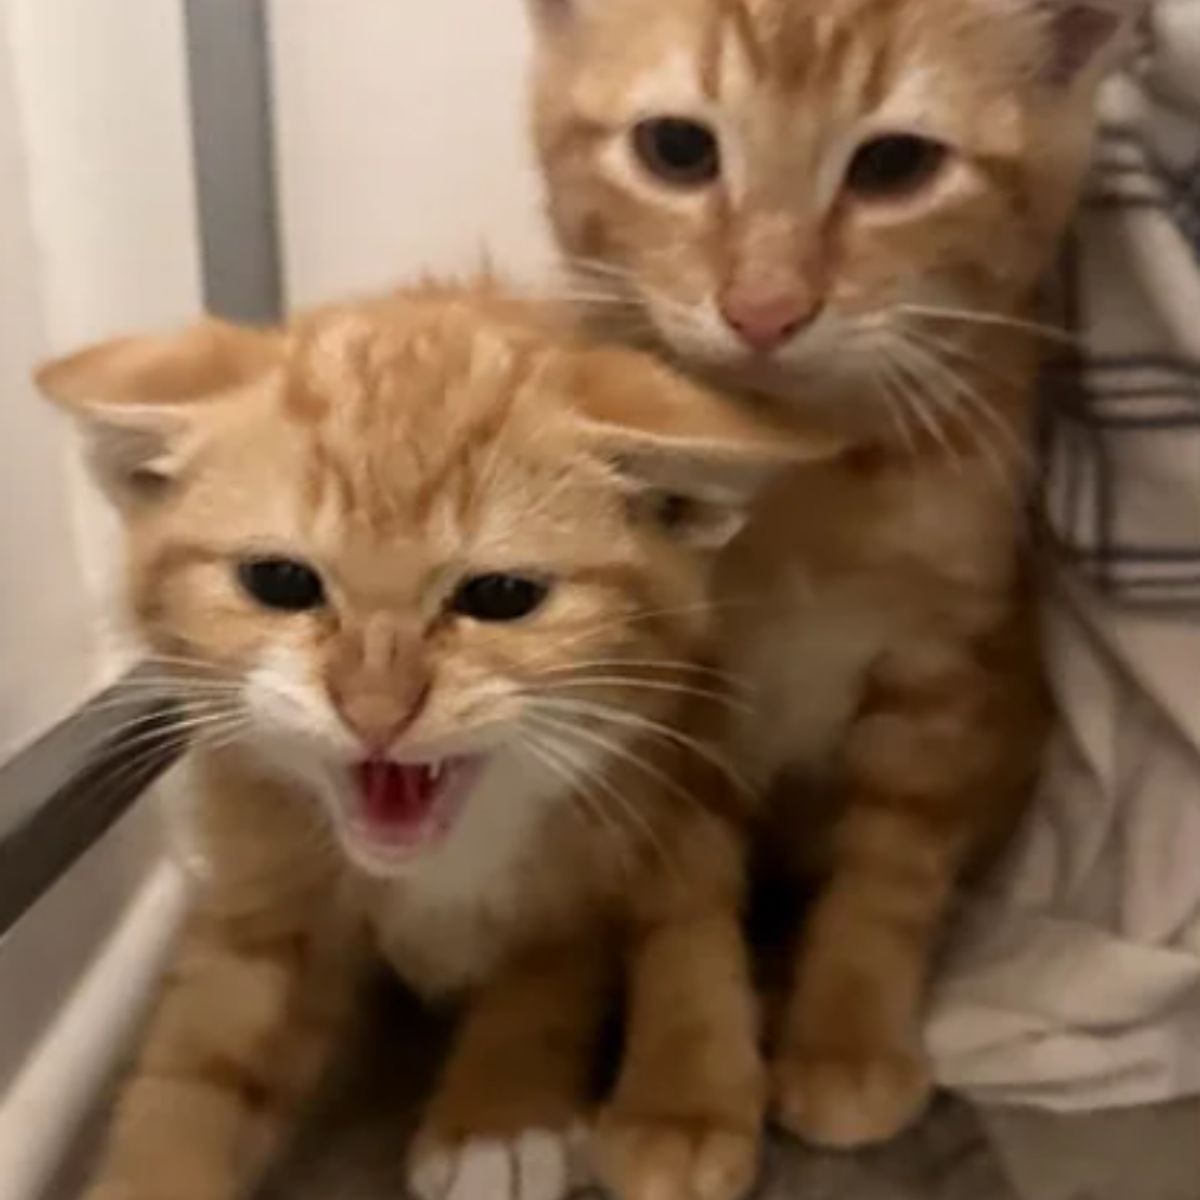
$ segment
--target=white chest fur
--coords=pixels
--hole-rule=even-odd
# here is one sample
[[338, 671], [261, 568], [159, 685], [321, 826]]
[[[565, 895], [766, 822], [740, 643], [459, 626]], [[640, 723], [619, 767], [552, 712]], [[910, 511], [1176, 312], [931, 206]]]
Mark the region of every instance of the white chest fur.
[[831, 753], [856, 706], [867, 668], [888, 640], [888, 623], [867, 581], [859, 579], [817, 580], [799, 568], [778, 578], [770, 606], [763, 607], [758, 621], [744, 630], [728, 651], [728, 666], [744, 686], [747, 704], [737, 731], [736, 758], [765, 781], [784, 768], [820, 769]]
[[491, 764], [472, 792], [456, 824], [444, 841], [421, 859], [402, 878], [382, 888], [374, 905], [373, 923], [380, 950], [400, 976], [424, 995], [435, 996], [464, 988], [487, 974], [509, 945], [516, 930], [535, 919], [537, 855], [548, 813], [562, 800], [563, 783], [521, 756], [504, 755]]

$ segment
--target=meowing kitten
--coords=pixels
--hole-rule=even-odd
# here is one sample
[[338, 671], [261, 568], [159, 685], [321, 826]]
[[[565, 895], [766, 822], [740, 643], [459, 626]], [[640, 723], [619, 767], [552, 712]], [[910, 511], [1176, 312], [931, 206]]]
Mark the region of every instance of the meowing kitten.
[[788, 1127], [816, 1141], [845, 1146], [890, 1136], [922, 1110], [930, 1080], [920, 1045], [920, 1011], [929, 963], [960, 873], [984, 859], [1018, 817], [1037, 765], [1044, 719], [1021, 538], [1018, 474], [1028, 463], [1038, 333], [1029, 311], [1075, 198], [1091, 135], [1093, 90], [1124, 22], [1115, 0], [532, 0], [539, 45], [534, 120], [554, 225], [571, 267], [596, 295], [592, 316], [754, 396], [794, 404], [808, 422], [842, 430], [854, 445], [840, 463], [800, 469], [768, 496], [724, 560], [726, 658], [752, 692], [752, 714], [736, 744], [742, 766], [778, 784], [768, 842], [825, 880], [794, 959], [792, 990], [774, 1049], [774, 1106]]
[[754, 485], [783, 462], [776, 432], [635, 353], [579, 346], [540, 315], [485, 291], [428, 288], [304, 317], [285, 330], [255, 331], [210, 322], [178, 335], [136, 337], [95, 347], [42, 369], [39, 384], [86, 429], [99, 474], [127, 524], [132, 612], [195, 736], [196, 833], [208, 872], [137, 1064], [125, 1088], [92, 1197], [105, 1200], [219, 1200], [240, 1195], [282, 1133], [349, 1015], [362, 964], [378, 953], [427, 996], [466, 995], [458, 1038], [411, 1155], [411, 1183], [424, 1200], [474, 1192], [554, 1200], [566, 1184], [568, 1133], [583, 1113], [596, 1031], [623, 969], [629, 1009], [627, 1046], [604, 1126], [609, 1167], [617, 1184], [634, 1194], [703, 1176], [718, 1196], [742, 1190], [753, 1172], [763, 1099], [753, 1002], [738, 931], [746, 796], [731, 785], [714, 750], [728, 699], [710, 667], [713, 615], [705, 591], [712, 551], [731, 535]]

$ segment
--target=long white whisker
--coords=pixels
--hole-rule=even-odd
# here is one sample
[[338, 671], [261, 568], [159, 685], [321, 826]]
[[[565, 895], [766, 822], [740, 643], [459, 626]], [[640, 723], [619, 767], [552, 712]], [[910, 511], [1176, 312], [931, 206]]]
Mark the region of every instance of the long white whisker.
[[[1014, 469], [1023, 463], [1027, 453], [1017, 439], [1015, 434], [982, 396], [930, 349], [915, 342], [908, 342], [904, 349], [920, 367], [943, 381], [943, 385], [950, 390], [969, 411], [965, 413], [955, 405], [954, 411], [959, 412], [966, 428], [972, 432], [975, 443], [987, 456], [994, 470], [998, 482], [1010, 495], [1015, 492]], [[1002, 436], [999, 445], [985, 435], [989, 427]], [[1006, 446], [1011, 451], [1016, 462], [1007, 462], [1004, 452]]]
[[177, 744], [185, 741], [191, 747], [216, 748], [238, 739], [246, 726], [240, 718], [228, 718], [213, 720], [197, 727], [183, 730], [176, 727], [166, 727], [144, 731], [135, 737], [122, 739], [110, 745], [97, 761], [101, 763], [121, 759], [119, 769], [105, 780], [105, 787], [115, 787], [123, 781], [135, 777], [149, 765]]
[[[227, 691], [207, 691], [173, 690], [169, 687], [128, 689], [123, 686], [121, 693], [102, 697], [89, 703], [86, 708], [88, 714], [116, 712], [144, 713], [148, 715], [163, 715], [163, 705], [192, 707], [201, 704], [212, 704], [222, 701], [234, 701], [241, 689], [231, 689]], [[154, 707], [154, 701], [161, 701], [160, 706]]]
[[146, 655], [142, 660], [142, 664], [151, 665], [179, 666], [194, 669], [202, 676], [222, 678], [222, 671], [212, 663], [198, 657], [157, 652], [153, 652]]
[[895, 367], [890, 359], [880, 358], [874, 363], [877, 380], [881, 388], [886, 408], [896, 428], [900, 440], [909, 452], [910, 459], [915, 462], [918, 456], [918, 448], [914, 433], [911, 427], [907, 399], [897, 380]]
[[[629, 830], [617, 819], [623, 813], [624, 805], [619, 805], [617, 814], [611, 813], [599, 799], [587, 790], [592, 783], [606, 784], [603, 779], [596, 779], [581, 766], [579, 758], [573, 754], [570, 748], [526, 730], [523, 736], [523, 745], [565, 782], [572, 796], [578, 800], [586, 814], [590, 815], [613, 841], [621, 868], [629, 875], [631, 866], [628, 855]], [[657, 843], [651, 842], [652, 847], [658, 849]]]
[[931, 402], [936, 402], [948, 418], [953, 417], [965, 431], [973, 448], [983, 456], [990, 473], [999, 488], [1007, 493], [1011, 492], [1011, 478], [1002, 451], [988, 435], [987, 421], [981, 423], [973, 401], [964, 399], [961, 389], [944, 376], [939, 363], [926, 360], [912, 343], [904, 342], [896, 348], [907, 355], [911, 371], [926, 382]]
[[[527, 711], [526, 718], [531, 719], [547, 734], [553, 734], [560, 749], [569, 750], [563, 739], [573, 737], [600, 750], [611, 760], [628, 762], [645, 770], [647, 765], [620, 743], [593, 732], [580, 729], [572, 723], [557, 719], [542, 711]], [[647, 844], [656, 851], [664, 863], [671, 863], [670, 855], [647, 818], [600, 773], [593, 770], [588, 774], [592, 782], [598, 784], [614, 805], [617, 812], [633, 825]], [[670, 783], [666, 776], [658, 772], [661, 782]]]
[[717, 770], [744, 794], [753, 795], [753, 789], [749, 783], [724, 756], [703, 743], [673, 727], [640, 714], [624, 711], [602, 703], [577, 699], [547, 698], [539, 696], [537, 700], [542, 709], [567, 716], [575, 715], [621, 727], [672, 743], [701, 759]]
[[[910, 329], [907, 345], [910, 351], [919, 355], [944, 374], [964, 401], [972, 405], [980, 416], [991, 424], [1014, 457], [1021, 464], [1032, 465], [1031, 451], [1019, 438], [1013, 429], [964, 376], [962, 370], [956, 370], [946, 360], [946, 349], [953, 345], [921, 331]], [[965, 356], [967, 366], [973, 361], [959, 348], [953, 347]]]
[[698, 688], [671, 682], [639, 679], [631, 676], [617, 675], [599, 675], [542, 684], [542, 690], [551, 693], [563, 690], [581, 690], [592, 688], [612, 687], [651, 691], [697, 698], [720, 703], [743, 712], [752, 711], [746, 702], [721, 691]]
[[[613, 264], [586, 258], [567, 258], [565, 264], [575, 275], [594, 281], [602, 287], [612, 284], [620, 285], [624, 293], [632, 295], [625, 302], [641, 309], [641, 304], [631, 297], [639, 294], [635, 276], [629, 271]], [[695, 312], [694, 306], [657, 292], [654, 303], [696, 331], [702, 326]], [[653, 322], [647, 322], [649, 328], [653, 330]]]
[[[913, 356], [911, 346], [902, 338], [896, 337], [892, 343], [892, 351], [897, 367], [908, 381], [914, 393], [924, 398], [946, 422], [953, 419], [961, 425], [973, 444], [978, 445], [982, 440], [980, 432], [973, 425], [970, 419], [954, 402], [953, 397], [946, 392], [945, 381], [936, 375], [930, 379], [927, 371], [923, 371], [921, 362]], [[939, 423], [940, 440], [946, 455], [961, 476], [964, 469], [963, 455], [954, 447], [947, 429]], [[988, 457], [992, 457], [991, 448], [985, 446]]]
[[543, 663], [559, 656], [567, 649], [612, 630], [635, 626], [667, 617], [710, 614], [738, 608], [749, 609], [756, 607], [756, 602], [746, 599], [721, 602], [706, 600], [684, 605], [654, 609], [643, 609], [586, 625], [569, 637], [557, 640], [544, 654], [535, 655], [525, 660], [522, 665], [526, 667], [538, 667]]
[[922, 343], [944, 359], [949, 366], [953, 359], [960, 370], [976, 375], [983, 375], [1003, 386], [1011, 388], [1015, 382], [1012, 374], [1000, 371], [998, 363], [982, 361], [978, 354], [955, 340], [951, 333], [936, 333], [924, 324], [906, 324], [898, 334], [904, 341]]
[[545, 668], [539, 673], [539, 677], [552, 677], [557, 674], [575, 674], [585, 669], [634, 668], [710, 678], [734, 688], [745, 688], [744, 680], [737, 674], [703, 663], [680, 659], [636, 657], [608, 657], [585, 659]]
[[948, 460], [961, 472], [961, 462], [945, 430], [937, 419], [937, 413], [929, 410], [928, 405], [933, 404], [937, 410], [942, 411], [931, 393], [926, 393], [920, 386], [920, 377], [912, 372], [911, 368], [898, 352], [903, 347], [894, 341], [891, 346], [893, 367], [897, 373], [897, 385], [908, 398], [915, 415]]
[[895, 311], [936, 320], [957, 321], [965, 324], [992, 325], [1014, 329], [1066, 345], [1075, 346], [1079, 344], [1079, 339], [1063, 328], [1007, 314], [980, 310], [964, 309], [909, 303], [902, 303], [895, 306]]
[[583, 257], [565, 256], [562, 260], [565, 266], [585, 273], [611, 277], [623, 281], [630, 279], [630, 272], [616, 264], [592, 257]]
[[143, 744], [160, 740], [165, 744], [175, 741], [189, 741], [205, 730], [222, 728], [236, 724], [249, 724], [243, 714], [228, 711], [201, 715], [197, 717], [166, 720], [152, 718], [131, 723], [109, 735], [111, 748], [113, 754], [124, 754]]
[[562, 737], [573, 737], [600, 750], [615, 762], [624, 762], [636, 768], [663, 788], [690, 805], [697, 805], [696, 801], [677, 781], [633, 751], [622, 741], [604, 735], [590, 728], [584, 728], [564, 715], [549, 711], [539, 704], [536, 716], [539, 721], [546, 722]]

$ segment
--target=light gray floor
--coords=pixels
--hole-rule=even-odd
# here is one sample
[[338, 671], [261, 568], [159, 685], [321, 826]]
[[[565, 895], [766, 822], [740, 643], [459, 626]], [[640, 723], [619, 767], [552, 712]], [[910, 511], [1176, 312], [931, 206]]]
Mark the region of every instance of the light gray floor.
[[[1200, 1103], [1067, 1118], [1013, 1110], [976, 1111], [960, 1101], [942, 1098], [921, 1126], [888, 1146], [855, 1155], [818, 1153], [781, 1139], [770, 1145], [758, 1200], [1200, 1200]], [[402, 1195], [400, 1164], [403, 1144], [417, 1100], [428, 1086], [441, 1034], [396, 998], [385, 999], [361, 1050], [330, 1085], [326, 1105], [319, 1109], [291, 1159], [267, 1191], [268, 1200], [379, 1200]]]
[[[888, 1146], [853, 1155], [814, 1152], [780, 1138], [771, 1143], [757, 1200], [1200, 1200], [1200, 1102], [1068, 1118], [1017, 1110], [976, 1110], [959, 1101], [942, 1098], [922, 1125]], [[258, 1200], [401, 1200], [403, 1149], [421, 1098], [428, 1090], [445, 1031], [432, 1025], [410, 1002], [389, 989], [383, 991], [357, 1046], [340, 1065], [296, 1143]], [[78, 1193], [78, 1167], [63, 1176], [47, 1200], [66, 1200]]]

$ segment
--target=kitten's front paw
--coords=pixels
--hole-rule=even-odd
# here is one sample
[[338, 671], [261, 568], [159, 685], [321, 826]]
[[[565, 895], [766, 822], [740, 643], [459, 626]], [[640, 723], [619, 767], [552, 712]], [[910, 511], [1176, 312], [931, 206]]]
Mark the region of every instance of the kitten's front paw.
[[601, 1176], [621, 1200], [737, 1200], [748, 1192], [754, 1184], [759, 1166], [760, 1140], [757, 1133], [704, 1120], [636, 1120], [612, 1114], [603, 1120], [596, 1136], [596, 1155]]
[[582, 1180], [582, 1135], [578, 1130], [558, 1131], [532, 1129], [510, 1137], [478, 1137], [450, 1143], [427, 1135], [419, 1138], [409, 1158], [408, 1175], [410, 1189], [419, 1200], [561, 1200]]
[[827, 1052], [819, 1051], [784, 1056], [774, 1065], [774, 1115], [786, 1129], [814, 1145], [838, 1149], [850, 1149], [891, 1139], [917, 1120], [925, 1110], [933, 1089], [928, 1066], [920, 1056], [902, 1051], [878, 1052]]

